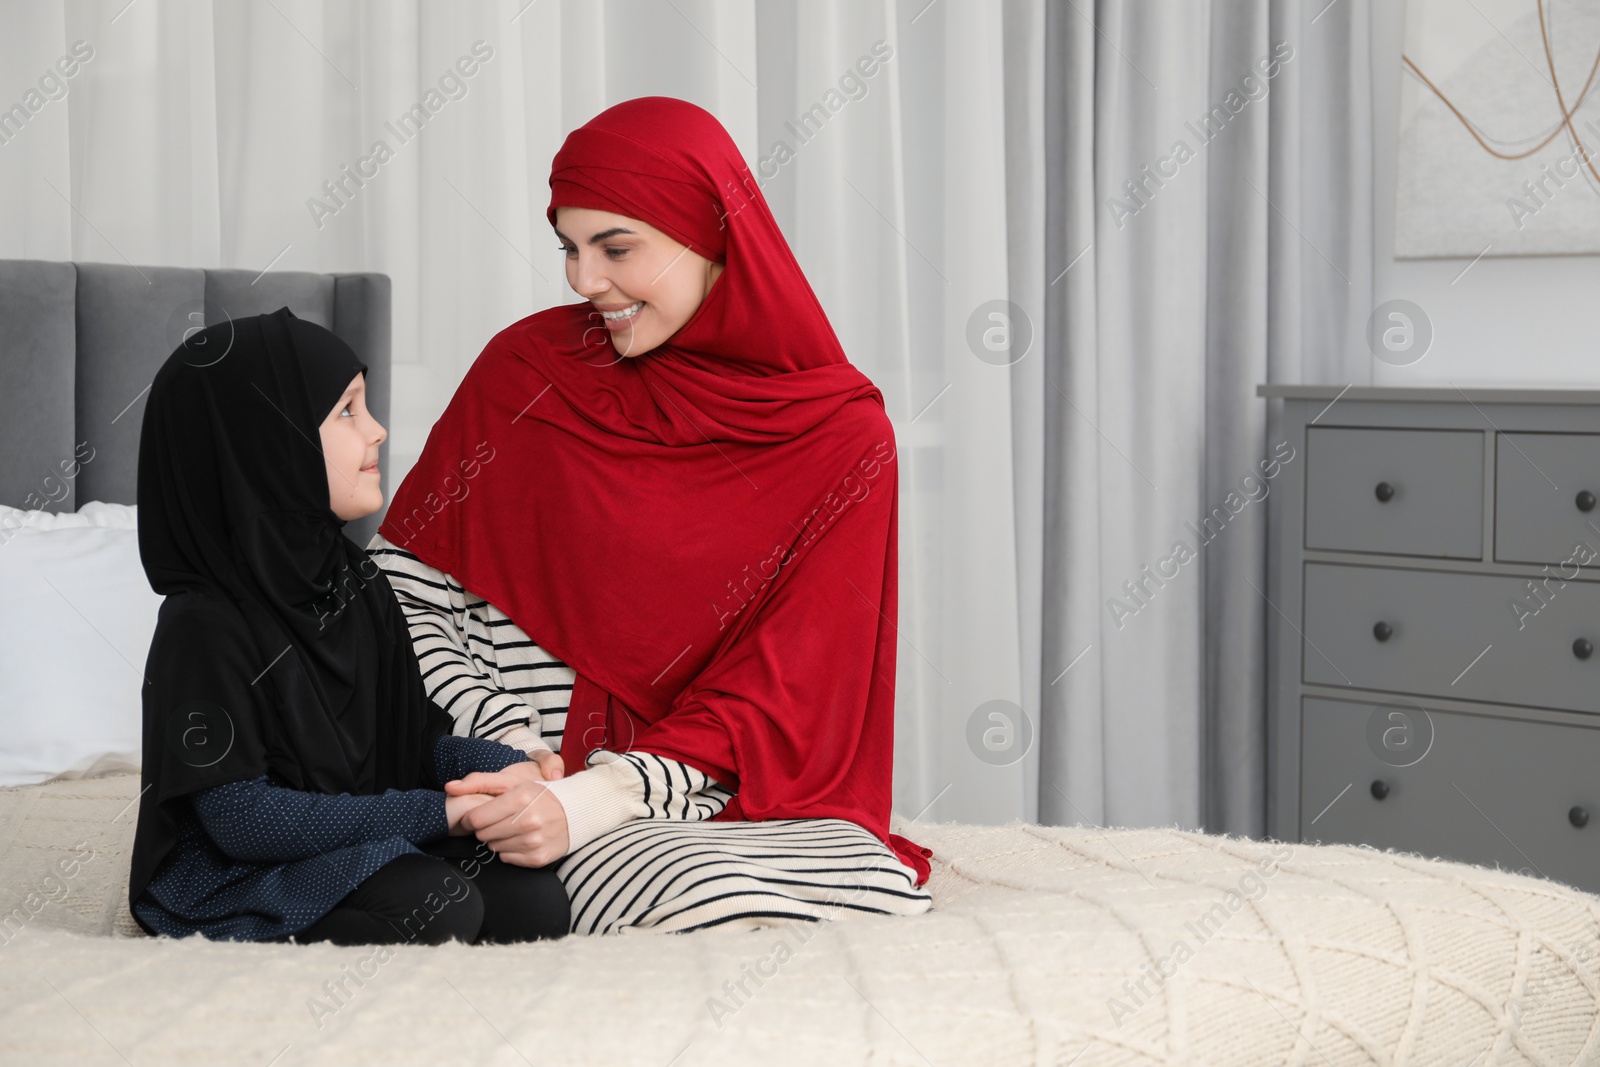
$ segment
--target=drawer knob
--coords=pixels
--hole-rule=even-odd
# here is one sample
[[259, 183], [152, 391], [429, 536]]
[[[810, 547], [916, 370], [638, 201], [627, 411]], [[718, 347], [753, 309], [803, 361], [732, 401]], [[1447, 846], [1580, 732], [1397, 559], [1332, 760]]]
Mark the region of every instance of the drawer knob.
[[1379, 621], [1374, 626], [1372, 632], [1376, 640], [1380, 642], [1386, 642], [1392, 637], [1394, 632], [1392, 626], [1388, 623], [1384, 621]]
[[1385, 503], [1389, 502], [1395, 495], [1396, 491], [1393, 485], [1385, 481], [1377, 484], [1375, 488], [1375, 495], [1379, 502]]
[[1586, 810], [1580, 806], [1575, 806], [1570, 809], [1568, 815], [1569, 821], [1575, 828], [1584, 828], [1589, 820], [1589, 816]]
[[1588, 490], [1583, 490], [1578, 493], [1575, 499], [1576, 507], [1582, 512], [1586, 513], [1592, 511], [1596, 505], [1596, 497], [1594, 493]]
[[1387, 783], [1380, 779], [1372, 782], [1370, 789], [1371, 795], [1376, 799], [1382, 801], [1389, 793], [1390, 789]]
[[1572, 651], [1575, 657], [1581, 660], [1586, 660], [1593, 654], [1594, 647], [1591, 641], [1586, 638], [1580, 637], [1573, 642]]

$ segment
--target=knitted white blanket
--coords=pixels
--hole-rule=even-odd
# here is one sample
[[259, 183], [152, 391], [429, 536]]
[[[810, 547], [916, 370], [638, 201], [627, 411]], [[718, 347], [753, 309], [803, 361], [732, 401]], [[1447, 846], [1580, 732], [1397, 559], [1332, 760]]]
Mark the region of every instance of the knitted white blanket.
[[123, 899], [138, 779], [120, 776], [0, 791], [0, 1062], [22, 1064], [494, 1064], [697, 1065], [705, 1064], [1108, 1065], [1600, 1065], [1600, 898], [1532, 877], [1362, 848], [1279, 844], [1166, 829], [1128, 830], [896, 822], [894, 830], [934, 849], [933, 911], [915, 918], [866, 916], [764, 929], [629, 934], [520, 945], [374, 948], [243, 944], [109, 935], [133, 929]]

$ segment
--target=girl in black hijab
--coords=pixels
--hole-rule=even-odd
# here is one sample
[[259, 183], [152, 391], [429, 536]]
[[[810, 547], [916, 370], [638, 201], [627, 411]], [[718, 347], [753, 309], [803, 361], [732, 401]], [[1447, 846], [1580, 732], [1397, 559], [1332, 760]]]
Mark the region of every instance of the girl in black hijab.
[[561, 936], [569, 930], [568, 896], [552, 868], [503, 864], [459, 824], [463, 813], [491, 798], [481, 793], [447, 798], [441, 786], [472, 771], [496, 771], [528, 757], [496, 741], [451, 735], [452, 719], [426, 695], [404, 615], [383, 572], [341, 529], [346, 520], [372, 513], [383, 503], [375, 466], [386, 432], [364, 408], [365, 366], [342, 339], [284, 308], [270, 314], [212, 324], [183, 341], [155, 376], [144, 413], [138, 468], [139, 546], [151, 587], [164, 597], [146, 665], [141, 799], [128, 888], [132, 914], [149, 933], [233, 940], [326, 940], [346, 944], [530, 939]]

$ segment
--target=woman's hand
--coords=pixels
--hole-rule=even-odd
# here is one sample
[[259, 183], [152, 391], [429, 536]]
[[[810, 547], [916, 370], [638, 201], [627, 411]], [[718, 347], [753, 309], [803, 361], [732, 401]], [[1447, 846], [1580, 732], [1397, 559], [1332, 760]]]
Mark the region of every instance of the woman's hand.
[[542, 773], [534, 762], [519, 762], [497, 772], [475, 772], [445, 785], [446, 796], [463, 800], [471, 796], [486, 797], [461, 816], [461, 826], [485, 842], [505, 862], [528, 867], [544, 867], [568, 854], [570, 841], [564, 807], [543, 785]]
[[527, 753], [531, 761], [536, 763], [542, 772], [543, 780], [552, 781], [564, 777], [564, 762], [558, 754], [548, 749], [535, 749]]
[[473, 832], [462, 825], [461, 820], [466, 813], [486, 803], [493, 798], [488, 795], [480, 793], [469, 793], [461, 795], [446, 794], [446, 814], [450, 836], [465, 836]]

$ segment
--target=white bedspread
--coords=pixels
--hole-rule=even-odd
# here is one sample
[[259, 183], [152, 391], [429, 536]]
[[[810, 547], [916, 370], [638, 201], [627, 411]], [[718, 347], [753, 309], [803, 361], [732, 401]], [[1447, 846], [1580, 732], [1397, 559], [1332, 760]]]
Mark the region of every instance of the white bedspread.
[[[1419, 1065], [1600, 1065], [1600, 898], [1532, 877], [1359, 848], [1277, 844], [1179, 831], [898, 823], [894, 829], [934, 849], [933, 910], [919, 918], [857, 917], [810, 925], [673, 934], [643, 932], [524, 945], [373, 948], [239, 944], [107, 935], [129, 926], [122, 897], [138, 780], [122, 775], [0, 792], [0, 1064], [52, 1064], [602, 1064], [688, 1067], [701, 1064], [1056, 1065]], [[93, 858], [60, 875], [75, 846]]]

